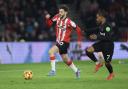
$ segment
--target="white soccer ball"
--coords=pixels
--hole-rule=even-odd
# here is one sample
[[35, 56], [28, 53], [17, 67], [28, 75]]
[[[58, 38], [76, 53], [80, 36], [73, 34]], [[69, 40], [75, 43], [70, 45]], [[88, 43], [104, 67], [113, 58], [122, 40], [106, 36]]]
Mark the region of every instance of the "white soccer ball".
[[33, 72], [31, 70], [28, 70], [24, 71], [24, 75], [23, 73], [24, 79], [28, 80], [32, 79], [33, 75]]

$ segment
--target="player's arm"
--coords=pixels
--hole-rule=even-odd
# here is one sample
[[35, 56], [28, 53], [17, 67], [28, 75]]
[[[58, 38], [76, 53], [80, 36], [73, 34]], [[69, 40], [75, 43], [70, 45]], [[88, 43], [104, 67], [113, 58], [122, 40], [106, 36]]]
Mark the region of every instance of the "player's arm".
[[72, 21], [71, 20], [70, 24], [75, 30], [76, 28], [76, 30], [78, 37], [77, 41], [79, 46], [81, 45], [82, 38], [83, 36], [82, 37], [82, 32], [79, 26], [77, 25]]
[[53, 23], [52, 19], [50, 19], [50, 14], [48, 14], [44, 17], [46, 18], [46, 23], [48, 27], [51, 27]]
[[54, 21], [55, 22], [56, 22], [59, 16], [58, 15], [58, 14], [53, 17], [54, 18], [49, 18], [51, 17], [50, 14], [46, 14], [45, 19], [46, 17], [46, 23], [48, 27], [51, 27]]
[[76, 29], [76, 30], [78, 37], [78, 42], [81, 42], [82, 40], [82, 32], [79, 26], [77, 24]]
[[103, 40], [112, 40], [111, 37], [112, 39], [111, 35], [112, 37], [112, 30], [110, 26], [107, 26], [104, 30], [104, 32], [100, 32], [96, 35], [97, 34], [92, 34], [90, 35], [90, 39], [96, 40], [94, 39]]

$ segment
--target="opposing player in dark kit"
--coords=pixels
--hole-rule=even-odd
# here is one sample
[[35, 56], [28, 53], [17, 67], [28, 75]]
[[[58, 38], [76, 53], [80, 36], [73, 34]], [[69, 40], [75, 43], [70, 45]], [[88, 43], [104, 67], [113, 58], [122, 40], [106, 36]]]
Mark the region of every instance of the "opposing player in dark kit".
[[99, 69], [99, 68], [103, 66], [104, 65], [100, 63], [94, 55], [94, 52], [102, 52], [105, 62], [105, 65], [109, 72], [109, 77], [108, 75], [107, 80], [109, 80], [113, 79], [114, 75], [113, 70], [113, 66], [112, 68], [111, 62], [113, 54], [114, 49], [113, 34], [114, 34], [112, 28], [110, 24], [108, 23], [107, 22], [105, 15], [103, 12], [99, 11], [96, 16], [96, 20], [99, 26], [99, 30], [98, 34], [92, 34], [90, 35], [90, 39], [97, 39], [97, 42], [96, 42], [91, 46], [86, 49], [86, 54], [90, 59], [96, 63], [95, 70], [96, 73]]

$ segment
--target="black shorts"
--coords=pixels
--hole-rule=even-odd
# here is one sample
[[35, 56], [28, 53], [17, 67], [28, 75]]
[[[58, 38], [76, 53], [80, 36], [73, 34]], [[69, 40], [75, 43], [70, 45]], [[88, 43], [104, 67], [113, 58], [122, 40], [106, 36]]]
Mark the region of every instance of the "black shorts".
[[59, 49], [59, 53], [62, 54], [67, 54], [69, 46], [69, 43], [65, 42], [59, 42], [61, 43], [57, 43], [56, 45]]
[[112, 59], [114, 48], [114, 43], [113, 42], [105, 41], [101, 41], [97, 42], [93, 44], [94, 50], [96, 52], [102, 52], [105, 60], [106, 62], [110, 62]]

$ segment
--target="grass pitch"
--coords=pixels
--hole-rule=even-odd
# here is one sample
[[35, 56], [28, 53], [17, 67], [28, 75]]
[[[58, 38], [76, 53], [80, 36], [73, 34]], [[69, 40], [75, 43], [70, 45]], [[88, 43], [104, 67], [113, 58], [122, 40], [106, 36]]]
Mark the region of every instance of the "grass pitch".
[[[108, 72], [104, 65], [97, 73], [92, 72], [94, 71], [94, 63], [90, 61], [76, 61], [75, 64], [80, 68], [81, 72], [81, 77], [80, 79], [76, 79], [73, 71], [64, 64], [63, 62], [57, 63], [57, 75], [53, 77], [51, 77], [47, 76], [48, 73], [50, 69], [50, 64], [48, 63], [30, 64], [0, 64], [0, 89], [127, 89], [128, 87], [128, 60], [125, 60], [125, 63], [121, 64], [118, 64], [118, 61], [113, 61], [113, 66], [115, 74], [116, 75], [114, 79], [109, 81], [106, 80], [107, 75], [108, 77]], [[32, 70], [34, 74], [33, 79], [31, 80], [26, 80], [23, 78], [23, 74], [24, 70]]]

